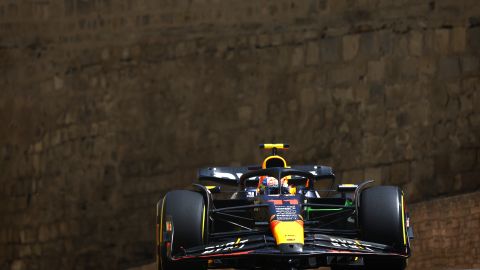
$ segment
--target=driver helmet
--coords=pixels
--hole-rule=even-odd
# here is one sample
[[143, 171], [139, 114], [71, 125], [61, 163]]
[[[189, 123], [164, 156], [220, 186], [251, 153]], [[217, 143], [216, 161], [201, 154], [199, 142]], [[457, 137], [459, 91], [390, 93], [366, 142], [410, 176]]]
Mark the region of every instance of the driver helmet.
[[[259, 180], [257, 192], [261, 194], [279, 194], [279, 182], [276, 178], [268, 176], [260, 176]], [[286, 160], [282, 157], [277, 155], [273, 155], [268, 157], [263, 161], [262, 165], [262, 169], [270, 168], [275, 167], [279, 167], [288, 168]], [[283, 186], [282, 190], [284, 194], [295, 194], [296, 189], [288, 185], [288, 180], [289, 176], [282, 178], [280, 182], [281, 182]]]
[[[279, 194], [279, 187], [280, 187], [278, 179], [269, 176], [265, 176], [260, 180], [259, 189], [260, 194]], [[288, 180], [284, 177], [281, 182], [282, 182], [282, 189], [283, 193], [290, 193], [290, 188], [288, 184]]]

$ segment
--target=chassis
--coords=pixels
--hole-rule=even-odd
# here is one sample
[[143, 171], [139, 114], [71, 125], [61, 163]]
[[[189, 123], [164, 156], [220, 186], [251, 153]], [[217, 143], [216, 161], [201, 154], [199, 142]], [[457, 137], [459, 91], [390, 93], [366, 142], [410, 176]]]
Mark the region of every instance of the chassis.
[[[276, 150], [283, 147], [274, 144], [273, 154], [265, 160], [284, 161], [282, 165], [255, 167], [214, 167], [199, 169], [200, 182], [214, 182], [221, 185], [213, 186], [194, 184], [195, 191], [179, 190], [169, 192], [157, 205], [157, 257], [158, 269], [204, 269], [208, 268], [277, 269], [307, 269], [329, 266], [333, 269], [404, 269], [410, 253], [410, 241], [413, 237], [403, 193], [399, 188], [391, 186], [371, 186], [373, 179], [357, 184], [341, 184], [332, 189], [335, 177], [331, 167], [313, 165], [288, 167], [283, 158], [276, 155]], [[295, 187], [294, 192], [284, 192], [281, 184], [275, 193], [259, 193], [258, 182], [260, 177], [273, 177], [277, 179], [287, 179], [290, 186]], [[328, 190], [315, 189], [316, 183], [328, 181], [333, 183]], [[234, 192], [223, 191], [221, 186], [235, 186]], [[328, 195], [319, 196], [322, 192]]]

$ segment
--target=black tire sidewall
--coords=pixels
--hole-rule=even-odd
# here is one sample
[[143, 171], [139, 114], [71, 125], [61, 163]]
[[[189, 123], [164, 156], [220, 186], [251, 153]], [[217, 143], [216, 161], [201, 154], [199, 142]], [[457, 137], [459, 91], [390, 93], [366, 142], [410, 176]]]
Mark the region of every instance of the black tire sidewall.
[[366, 189], [361, 193], [359, 213], [359, 222], [362, 240], [393, 246], [396, 249], [403, 251], [405, 247], [404, 242], [404, 223], [402, 220], [403, 216], [402, 197], [402, 192], [398, 187], [390, 186], [378, 186]]
[[[202, 195], [196, 192], [185, 190], [175, 190], [166, 194], [163, 200], [162, 207], [162, 213], [159, 221], [161, 225], [161, 229], [165, 230], [165, 222], [167, 217], [170, 217], [173, 225], [173, 234], [172, 253], [178, 252], [183, 248], [188, 248], [204, 244], [204, 223], [207, 219], [205, 211], [205, 203]], [[204, 269], [204, 263], [182, 263], [170, 261], [166, 256], [165, 248], [163, 248], [164, 243], [161, 243], [161, 265], [160, 269], [167, 270], [171, 270]]]
[[[400, 253], [405, 253], [406, 247], [404, 241], [405, 227], [404, 219], [404, 209], [402, 204], [403, 194], [400, 188], [393, 186], [379, 186], [372, 187], [362, 191], [360, 199], [359, 218], [359, 225], [361, 233], [361, 239], [365, 241], [373, 242], [391, 246]], [[401, 270], [406, 267], [406, 258], [366, 257], [364, 261], [366, 269], [384, 269]]]

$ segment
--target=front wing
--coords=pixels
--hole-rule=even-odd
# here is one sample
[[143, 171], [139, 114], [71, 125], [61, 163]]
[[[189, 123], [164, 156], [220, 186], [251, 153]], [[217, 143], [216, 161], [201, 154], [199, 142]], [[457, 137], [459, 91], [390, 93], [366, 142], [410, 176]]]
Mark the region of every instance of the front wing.
[[276, 247], [274, 238], [270, 236], [257, 236], [233, 238], [229, 240], [203, 246], [196, 247], [183, 250], [182, 254], [169, 254], [170, 259], [174, 261], [219, 259], [229, 257], [254, 256], [273, 256], [294, 258], [299, 257], [346, 256], [360, 256], [358, 257], [374, 256], [408, 257], [408, 255], [396, 252], [392, 247], [381, 244], [321, 234], [315, 234], [305, 237], [305, 243], [301, 252], [288, 253], [280, 252]]

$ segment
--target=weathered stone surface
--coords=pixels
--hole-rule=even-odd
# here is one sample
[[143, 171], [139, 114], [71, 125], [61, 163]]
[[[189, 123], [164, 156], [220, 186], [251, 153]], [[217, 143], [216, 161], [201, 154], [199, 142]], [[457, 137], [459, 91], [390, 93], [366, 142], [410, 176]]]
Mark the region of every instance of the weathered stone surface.
[[349, 61], [355, 58], [358, 53], [359, 47], [360, 36], [358, 35], [348, 35], [343, 37], [343, 58], [345, 61]]
[[304, 62], [304, 59], [305, 55], [303, 47], [297, 47], [295, 48], [294, 48], [292, 56], [292, 67], [296, 68], [297, 67], [302, 66]]
[[468, 29], [467, 34], [467, 39], [469, 47], [472, 52], [478, 51], [480, 48], [480, 27], [476, 27]]
[[13, 270], [23, 270], [27, 269], [25, 262], [24, 262], [20, 260], [15, 260], [12, 264], [10, 269]]
[[460, 53], [465, 51], [466, 47], [466, 29], [464, 28], [457, 27], [452, 30], [452, 38], [451, 42], [452, 46], [452, 50], [457, 53]]
[[[480, 215], [478, 210], [479, 204], [477, 198], [479, 196], [478, 192], [458, 196], [454, 196], [420, 203], [410, 204], [411, 225], [413, 226], [415, 234], [414, 246], [416, 255], [409, 260], [409, 267], [416, 269], [453, 268], [468, 268], [479, 263], [477, 259], [480, 254], [478, 251], [478, 234]], [[445, 240], [439, 241], [435, 239], [443, 239]], [[461, 260], [457, 259], [459, 257], [463, 258]], [[430, 248], [433, 246], [437, 248]]]
[[459, 59], [456, 57], [443, 57], [445, 58], [440, 58], [438, 66], [438, 73], [437, 75], [439, 80], [449, 80], [458, 78], [460, 74], [460, 66]]
[[338, 38], [333, 37], [329, 38], [321, 39], [320, 44], [320, 49], [321, 61], [324, 63], [331, 63], [338, 62], [341, 57], [341, 40]]
[[319, 47], [317, 42], [309, 42], [308, 44], [307, 42], [306, 57], [306, 64], [309, 65], [314, 65], [318, 63], [319, 61]]
[[477, 57], [471, 56], [466, 56], [462, 58], [461, 66], [462, 68], [462, 73], [471, 74], [479, 71], [480, 69], [480, 61]]
[[395, 163], [390, 166], [390, 177], [388, 183], [394, 185], [400, 186], [410, 181], [410, 166], [409, 162], [398, 162], [400, 163]]
[[368, 79], [373, 82], [378, 82], [383, 80], [385, 75], [385, 59], [381, 59], [377, 61], [369, 61], [368, 64]]
[[382, 168], [378, 167], [374, 167], [372, 168], [366, 168], [364, 173], [365, 179], [370, 179], [375, 180], [375, 183], [380, 184], [380, 183], [384, 183], [385, 176], [383, 172], [382, 174]]
[[452, 32], [448, 29], [439, 29], [435, 31], [434, 36], [434, 41], [435, 51], [440, 54], [445, 55], [449, 52], [450, 48], [450, 32]]
[[423, 48], [424, 50], [423, 43], [424, 45], [423, 39], [423, 35], [421, 31], [412, 31], [409, 35], [409, 51], [411, 55], [416, 56], [421, 56], [423, 53]]

